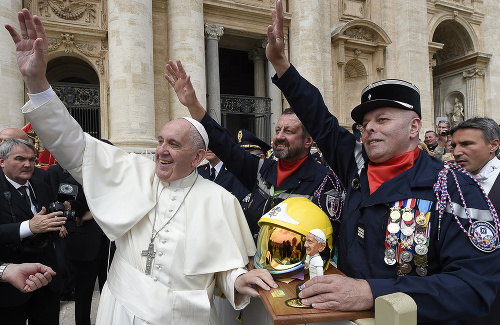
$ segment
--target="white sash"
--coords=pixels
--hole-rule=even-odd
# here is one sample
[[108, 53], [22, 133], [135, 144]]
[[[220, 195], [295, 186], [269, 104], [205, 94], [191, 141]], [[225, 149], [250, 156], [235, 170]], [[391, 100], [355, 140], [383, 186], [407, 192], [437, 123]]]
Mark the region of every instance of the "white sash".
[[208, 296], [208, 292], [213, 292], [213, 288], [215, 284], [215, 279], [209, 286], [208, 290], [191, 290], [173, 291], [168, 287], [160, 282], [154, 280], [132, 266], [122, 258], [117, 251], [114, 256], [112, 264], [109, 271], [107, 282], [109, 289], [118, 302], [130, 312], [139, 318], [153, 325], [163, 325], [167, 324], [184, 325], [195, 325], [208, 324], [210, 320], [210, 316], [211, 304]]
[[153, 324], [170, 324], [171, 308], [172, 304], [170, 300], [172, 296], [170, 288], [146, 275], [136, 269], [123, 259], [117, 251], [114, 256], [107, 280], [108, 286], [111, 292], [118, 302], [124, 306], [129, 311], [143, 320]]

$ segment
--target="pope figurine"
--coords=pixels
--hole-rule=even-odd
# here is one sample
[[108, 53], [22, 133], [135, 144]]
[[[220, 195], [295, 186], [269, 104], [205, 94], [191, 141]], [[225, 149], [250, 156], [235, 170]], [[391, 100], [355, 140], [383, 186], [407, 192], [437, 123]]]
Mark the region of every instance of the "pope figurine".
[[320, 254], [326, 247], [326, 237], [324, 233], [321, 229], [313, 229], [307, 234], [305, 243], [306, 253], [305, 269], [309, 269], [309, 275], [311, 279], [319, 275], [323, 275], [324, 262]]

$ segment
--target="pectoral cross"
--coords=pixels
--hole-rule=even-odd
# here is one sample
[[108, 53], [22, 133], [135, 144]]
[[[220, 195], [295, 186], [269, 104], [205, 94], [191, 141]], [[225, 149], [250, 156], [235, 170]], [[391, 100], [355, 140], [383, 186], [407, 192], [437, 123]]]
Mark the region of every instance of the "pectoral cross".
[[143, 250], [141, 255], [147, 257], [146, 267], [145, 272], [146, 275], [150, 275], [151, 273], [152, 262], [155, 256], [154, 245], [153, 243], [150, 243], [147, 250]]

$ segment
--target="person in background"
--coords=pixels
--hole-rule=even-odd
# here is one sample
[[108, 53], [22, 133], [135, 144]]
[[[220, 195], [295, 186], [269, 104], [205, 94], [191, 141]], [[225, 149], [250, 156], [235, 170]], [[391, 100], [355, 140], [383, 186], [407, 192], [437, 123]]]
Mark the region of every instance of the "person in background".
[[271, 146], [260, 139], [253, 134], [249, 131], [245, 129], [239, 129], [237, 137], [238, 142], [237, 142], [239, 146], [247, 151], [252, 154], [262, 159], [266, 158], [268, 153], [272, 148]]
[[[500, 145], [500, 128], [496, 122], [489, 118], [476, 117], [462, 122], [455, 126], [451, 130], [451, 145], [453, 149], [453, 154], [455, 158], [455, 162], [470, 172], [481, 185], [495, 207], [496, 211], [500, 211], [500, 161], [495, 155]], [[491, 308], [491, 313], [486, 317], [468, 319], [459, 323], [463, 325], [490, 324], [500, 324], [500, 294], [497, 293], [496, 298]]]
[[427, 146], [428, 150], [432, 153], [434, 152], [434, 150], [438, 145], [438, 137], [435, 131], [426, 131], [425, 134], [424, 142]]
[[228, 171], [221, 160], [208, 148], [205, 159], [209, 162], [205, 164], [198, 167], [198, 173], [203, 177], [212, 181], [221, 186], [227, 190], [235, 196], [240, 202], [248, 195], [250, 191], [243, 186], [239, 181], [232, 173]]
[[438, 146], [434, 149], [433, 156], [444, 161], [450, 161], [452, 155], [445, 155], [452, 152], [447, 150], [447, 144], [450, 137], [450, 125], [449, 121], [445, 120], [440, 120], [436, 129], [438, 138]]

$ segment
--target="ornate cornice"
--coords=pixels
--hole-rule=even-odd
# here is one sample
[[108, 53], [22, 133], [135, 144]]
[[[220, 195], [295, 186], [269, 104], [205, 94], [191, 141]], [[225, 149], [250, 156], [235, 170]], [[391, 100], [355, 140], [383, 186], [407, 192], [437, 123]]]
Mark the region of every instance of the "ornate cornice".
[[107, 50], [103, 47], [108, 45], [105, 40], [101, 40], [100, 47], [98, 50], [96, 45], [89, 42], [81, 42], [75, 41], [75, 35], [68, 33], [62, 33], [60, 38], [48, 38], [48, 46], [49, 52], [53, 52], [57, 50], [61, 47], [64, 47], [64, 52], [69, 54], [74, 52], [78, 52], [89, 58], [94, 58], [100, 74], [104, 74], [105, 70], [104, 71], [105, 56], [104, 52]]
[[39, 0], [38, 3], [40, 13], [48, 17], [50, 16], [49, 8], [58, 17], [62, 19], [69, 20], [76, 20], [81, 19], [83, 16], [86, 23], [93, 23], [96, 19], [96, 5], [85, 1], [57, 0]]

